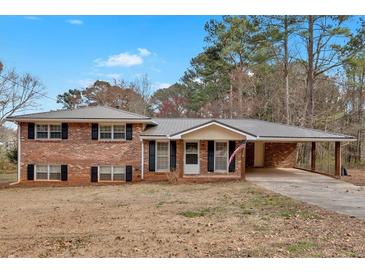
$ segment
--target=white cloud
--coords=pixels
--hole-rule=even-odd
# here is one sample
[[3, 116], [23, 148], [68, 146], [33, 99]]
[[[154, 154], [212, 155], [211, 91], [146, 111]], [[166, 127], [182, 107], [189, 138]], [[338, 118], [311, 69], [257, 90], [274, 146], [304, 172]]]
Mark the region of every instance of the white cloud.
[[78, 88], [85, 88], [89, 86], [95, 82], [95, 80], [88, 78], [87, 79], [71, 80], [68, 81], [70, 84], [78, 86], [76, 87]]
[[151, 53], [148, 49], [144, 48], [138, 48], [137, 50], [139, 51], [139, 55], [143, 57], [147, 57], [147, 56], [151, 55]]
[[106, 67], [130, 67], [138, 65], [140, 65], [144, 62], [144, 58], [150, 55], [151, 53], [150, 51], [144, 48], [138, 48], [138, 53], [136, 54], [132, 54], [128, 52], [125, 52], [118, 54], [110, 56], [105, 60], [101, 59], [101, 58], [94, 60], [97, 66]]
[[83, 21], [78, 19], [70, 19], [65, 21], [68, 23], [74, 25], [82, 25], [83, 23]]
[[38, 21], [43, 19], [40, 18], [42, 17], [34, 16], [25, 16], [24, 18], [28, 20]]
[[164, 89], [169, 87], [172, 85], [169, 83], [162, 83], [158, 82], [153, 84], [153, 88], [156, 90], [160, 89]]

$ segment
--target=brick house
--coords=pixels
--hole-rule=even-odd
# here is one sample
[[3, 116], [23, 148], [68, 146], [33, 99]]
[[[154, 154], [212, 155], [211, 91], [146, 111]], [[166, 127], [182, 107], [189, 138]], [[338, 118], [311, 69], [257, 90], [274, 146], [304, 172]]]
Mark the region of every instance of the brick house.
[[[315, 170], [315, 142], [336, 142], [336, 175], [340, 176], [340, 142], [356, 140], [350, 136], [250, 119], [204, 119], [176, 118], [156, 119], [104, 106], [94, 106], [70, 110], [63, 110], [8, 117], [8, 120], [18, 124], [18, 181], [27, 184], [43, 184], [59, 182], [66, 184], [96, 184], [124, 182], [155, 181], [165, 180], [172, 175], [182, 180], [245, 179], [246, 168], [257, 167], [295, 167], [297, 142], [312, 142], [312, 169]], [[228, 158], [235, 152], [231, 162]]]

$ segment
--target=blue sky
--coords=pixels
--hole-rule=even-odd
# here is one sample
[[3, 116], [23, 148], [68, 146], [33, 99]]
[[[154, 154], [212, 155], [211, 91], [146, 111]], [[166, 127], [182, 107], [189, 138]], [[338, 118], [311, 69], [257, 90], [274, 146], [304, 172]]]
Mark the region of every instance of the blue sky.
[[[203, 50], [205, 37], [204, 24], [211, 18], [221, 18], [212, 16], [0, 16], [0, 59], [4, 64], [6, 68], [14, 68], [19, 72], [28, 72], [39, 78], [44, 85], [48, 96], [54, 98], [59, 94], [70, 89], [84, 87], [98, 79], [111, 81], [114, 77], [131, 81], [142, 74], [148, 74], [154, 89], [167, 86], [179, 80], [183, 73], [189, 66], [190, 59]], [[40, 107], [35, 111], [45, 111], [62, 107], [53, 100], [45, 98], [40, 101]], [[349, 26], [355, 30], [354, 19]]]
[[[204, 45], [204, 24], [212, 17], [208, 16], [0, 16], [0, 59], [7, 68], [14, 68], [20, 72], [28, 72], [38, 77], [44, 85], [48, 96], [56, 98], [57, 94], [72, 88], [80, 88], [98, 79], [107, 80], [114, 78], [122, 78], [130, 81], [140, 74], [148, 74], [154, 88], [166, 86], [177, 81], [189, 65], [190, 59], [200, 52]], [[54, 101], [44, 98], [38, 111], [60, 108], [61, 106]]]

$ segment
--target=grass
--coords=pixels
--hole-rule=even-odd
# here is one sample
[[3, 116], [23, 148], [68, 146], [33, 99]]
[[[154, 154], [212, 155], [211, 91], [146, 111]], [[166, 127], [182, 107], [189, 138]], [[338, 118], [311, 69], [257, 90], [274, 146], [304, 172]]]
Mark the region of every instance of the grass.
[[307, 241], [299, 241], [288, 245], [286, 248], [288, 252], [297, 254], [299, 255], [307, 253], [307, 252], [317, 248], [318, 247], [315, 243]]
[[[255, 186], [247, 182], [226, 182], [207, 184], [132, 184], [121, 186], [43, 188], [8, 188], [0, 190], [0, 213], [5, 214], [1, 224], [0, 257], [192, 257], [365, 257], [365, 223], [358, 219], [334, 213], [278, 195]], [[29, 234], [24, 231], [37, 231], [37, 235]]]
[[17, 180], [16, 175], [17, 177], [16, 173], [7, 173], [9, 174], [0, 173], [0, 184], [3, 184], [15, 182]]
[[209, 208], [207, 208], [205, 209], [193, 211], [194, 210], [188, 210], [180, 212], [179, 211], [179, 215], [181, 215], [188, 218], [193, 218], [206, 216], [207, 214], [211, 212], [211, 209]]

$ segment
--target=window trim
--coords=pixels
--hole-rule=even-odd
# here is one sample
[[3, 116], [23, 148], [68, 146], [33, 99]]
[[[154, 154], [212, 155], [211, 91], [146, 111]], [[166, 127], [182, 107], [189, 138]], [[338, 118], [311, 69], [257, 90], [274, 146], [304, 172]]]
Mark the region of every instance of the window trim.
[[[62, 123], [35, 123], [35, 139], [38, 140], [61, 140], [62, 138]], [[47, 127], [47, 138], [39, 138], [38, 135], [38, 131], [37, 126], [39, 125], [46, 125]], [[54, 125], [60, 126], [60, 138], [51, 138], [51, 125], [56, 126]]]
[[[155, 172], [169, 172], [170, 170], [170, 141], [162, 140], [156, 140], [155, 145]], [[158, 154], [157, 150], [158, 146], [158, 143], [167, 143], [168, 145], [167, 157], [168, 159], [168, 165], [167, 169], [158, 169], [158, 164], [157, 162], [158, 158]]]
[[[126, 139], [126, 124], [124, 123], [99, 123], [98, 126], [98, 140], [103, 141], [125, 141]], [[119, 138], [115, 139], [114, 136], [114, 126], [120, 126], [120, 125], [124, 126], [124, 138]], [[101, 138], [101, 129], [100, 131], [101, 126], [111, 126], [111, 138]]]
[[[221, 173], [228, 173], [229, 171], [229, 167], [228, 163], [229, 159], [229, 141], [227, 140], [223, 140], [221, 141], [214, 141], [214, 172]], [[216, 150], [216, 144], [218, 143], [226, 143], [227, 147], [227, 165], [226, 170], [221, 169], [217, 170], [216, 167], [216, 163], [217, 163], [216, 159], [217, 155]]]
[[[98, 165], [98, 182], [125, 182], [126, 180], [126, 165]], [[111, 167], [111, 180], [100, 180], [100, 167]], [[124, 180], [114, 180], [114, 167], [120, 167], [124, 168]]]
[[[60, 164], [37, 164], [39, 165], [34, 165], [34, 180], [37, 181], [62, 181], [62, 165]], [[50, 179], [50, 166], [59, 166], [60, 168], [60, 178], [59, 180], [55, 179]], [[47, 166], [47, 179], [38, 179], [37, 176], [37, 166]]]

